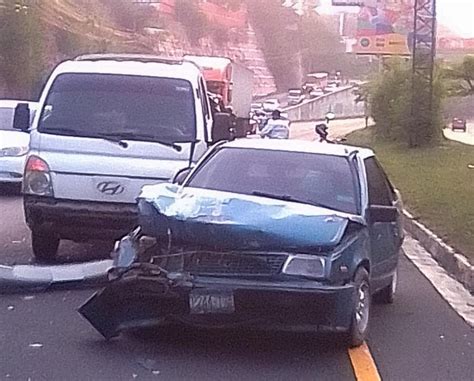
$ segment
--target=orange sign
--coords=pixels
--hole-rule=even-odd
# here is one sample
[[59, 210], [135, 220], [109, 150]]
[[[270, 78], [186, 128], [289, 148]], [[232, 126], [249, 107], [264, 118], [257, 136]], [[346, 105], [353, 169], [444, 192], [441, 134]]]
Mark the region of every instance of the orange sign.
[[383, 34], [385, 35], [363, 36], [358, 37], [357, 42], [353, 49], [355, 53], [360, 54], [385, 55], [411, 55], [410, 51], [408, 37], [407, 35], [397, 34]]

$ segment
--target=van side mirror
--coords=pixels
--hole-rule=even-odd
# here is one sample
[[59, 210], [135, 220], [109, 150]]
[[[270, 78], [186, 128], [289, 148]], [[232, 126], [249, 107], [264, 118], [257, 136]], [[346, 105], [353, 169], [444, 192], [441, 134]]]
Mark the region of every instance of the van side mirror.
[[16, 106], [14, 115], [13, 128], [24, 132], [28, 132], [30, 125], [30, 109], [28, 103], [20, 103]]
[[224, 140], [232, 140], [232, 129], [233, 125], [232, 120], [232, 116], [228, 113], [216, 113], [213, 117], [214, 120], [212, 130], [212, 142], [215, 143]]
[[174, 178], [173, 179], [173, 184], [182, 185], [192, 170], [194, 168], [189, 168], [184, 168], [178, 171]]
[[374, 223], [378, 222], [385, 223], [395, 222], [399, 216], [399, 212], [397, 207], [393, 206], [389, 206], [371, 205], [369, 208], [369, 212], [370, 222]]

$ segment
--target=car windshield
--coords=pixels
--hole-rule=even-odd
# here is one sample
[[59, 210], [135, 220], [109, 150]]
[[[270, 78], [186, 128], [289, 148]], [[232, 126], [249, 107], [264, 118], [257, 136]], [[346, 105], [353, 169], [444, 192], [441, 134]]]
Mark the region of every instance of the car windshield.
[[359, 209], [356, 183], [354, 174], [346, 157], [342, 157], [309, 153], [254, 149], [224, 148], [218, 151], [203, 164], [195, 173], [186, 186], [209, 189], [248, 195], [256, 195], [265, 197], [276, 198], [322, 206], [339, 211], [353, 214], [357, 214]]
[[196, 136], [193, 90], [191, 84], [184, 80], [153, 77], [100, 74], [78, 74], [61, 74], [55, 81], [50, 91], [37, 129], [44, 133], [93, 137], [112, 137], [141, 140], [154, 140], [174, 142], [194, 141]]

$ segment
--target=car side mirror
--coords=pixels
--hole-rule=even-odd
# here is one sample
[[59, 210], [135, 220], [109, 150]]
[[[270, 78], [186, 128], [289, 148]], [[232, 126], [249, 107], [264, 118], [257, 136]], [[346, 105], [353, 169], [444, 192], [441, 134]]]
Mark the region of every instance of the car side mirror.
[[181, 185], [184, 184], [185, 181], [189, 174], [192, 170], [194, 168], [187, 167], [189, 168], [184, 168], [178, 171], [174, 178], [173, 179], [173, 184]]
[[369, 207], [369, 214], [371, 223], [379, 222], [384, 223], [395, 222], [399, 216], [399, 212], [397, 207], [393, 206], [387, 206], [373, 205]]
[[20, 103], [16, 106], [14, 115], [13, 128], [24, 132], [28, 132], [30, 125], [30, 109], [28, 103]]
[[215, 143], [224, 140], [232, 140], [233, 135], [232, 130], [233, 125], [232, 116], [228, 113], [217, 113], [213, 115], [214, 121], [212, 129], [212, 142]]

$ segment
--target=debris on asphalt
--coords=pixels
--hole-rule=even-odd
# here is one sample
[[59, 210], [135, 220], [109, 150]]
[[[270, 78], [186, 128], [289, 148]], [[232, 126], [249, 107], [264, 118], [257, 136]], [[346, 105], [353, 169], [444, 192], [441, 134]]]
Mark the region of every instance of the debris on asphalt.
[[42, 348], [43, 346], [43, 344], [41, 343], [35, 342], [37, 343], [31, 343], [30, 342], [29, 347], [34, 348]]
[[8, 306], [7, 309], [8, 311], [12, 311], [16, 308], [13, 306]]
[[22, 299], [25, 301], [27, 301], [35, 299], [35, 296], [30, 295], [28, 296], [24, 296]]

